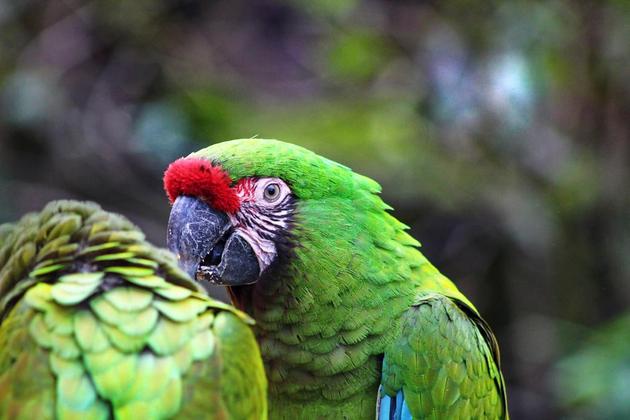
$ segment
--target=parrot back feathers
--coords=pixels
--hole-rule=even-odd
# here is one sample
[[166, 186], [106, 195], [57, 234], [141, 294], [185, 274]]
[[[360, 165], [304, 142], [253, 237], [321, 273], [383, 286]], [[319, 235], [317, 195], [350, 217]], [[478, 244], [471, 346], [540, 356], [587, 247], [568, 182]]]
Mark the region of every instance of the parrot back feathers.
[[404, 316], [399, 336], [385, 352], [381, 385], [379, 393], [378, 419], [398, 420], [416, 418], [440, 419], [445, 418], [508, 418], [504, 381], [500, 371], [498, 348], [495, 338], [487, 325], [476, 312], [464, 302], [436, 293], [422, 293]]
[[[0, 392], [5, 396], [0, 403], [0, 418], [127, 418], [168, 418], [177, 414], [188, 417], [221, 418], [241, 414], [248, 418], [266, 418], [266, 383], [258, 349], [249, 327], [252, 319], [230, 306], [210, 299], [200, 287], [179, 270], [172, 255], [145, 242], [143, 234], [124, 218], [103, 211], [93, 203], [57, 202], [49, 205], [38, 215], [29, 215], [13, 226], [0, 228], [0, 314]], [[243, 399], [235, 405], [235, 397]]]

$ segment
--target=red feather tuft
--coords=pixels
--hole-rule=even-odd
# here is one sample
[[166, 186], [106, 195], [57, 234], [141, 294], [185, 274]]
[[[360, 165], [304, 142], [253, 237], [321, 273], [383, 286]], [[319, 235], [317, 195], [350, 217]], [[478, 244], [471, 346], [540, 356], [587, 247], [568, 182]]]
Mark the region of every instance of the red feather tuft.
[[239, 209], [240, 205], [239, 197], [231, 186], [232, 180], [225, 170], [218, 165], [213, 165], [210, 161], [200, 158], [180, 158], [169, 165], [164, 174], [164, 187], [171, 205], [179, 195], [187, 195], [201, 198], [215, 209], [223, 212], [234, 213]]

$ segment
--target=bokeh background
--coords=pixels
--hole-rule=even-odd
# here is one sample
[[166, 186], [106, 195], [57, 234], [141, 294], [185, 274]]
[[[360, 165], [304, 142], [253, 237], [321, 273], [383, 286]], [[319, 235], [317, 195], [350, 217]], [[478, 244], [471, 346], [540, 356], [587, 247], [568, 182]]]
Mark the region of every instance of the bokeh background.
[[155, 242], [163, 245], [169, 208], [161, 186], [161, 174], [169, 161], [213, 142], [244, 137], [278, 138], [306, 146], [379, 181], [396, 217], [408, 224], [430, 259], [468, 294], [495, 330], [499, 339], [513, 419], [630, 417], [630, 318], [622, 318], [630, 300], [630, 6], [628, 0], [476, 1], [297, 0], [275, 1], [217, 0], [0, 0], [0, 222], [10, 221], [57, 198], [90, 199], [131, 218]]

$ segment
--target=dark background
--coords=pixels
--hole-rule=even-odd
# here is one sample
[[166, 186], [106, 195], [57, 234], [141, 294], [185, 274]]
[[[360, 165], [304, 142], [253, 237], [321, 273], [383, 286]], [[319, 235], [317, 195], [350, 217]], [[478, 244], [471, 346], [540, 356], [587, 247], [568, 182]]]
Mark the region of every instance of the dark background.
[[243, 137], [275, 138], [301, 144], [373, 178], [383, 184], [383, 196], [421, 242], [426, 255], [470, 297], [495, 330], [500, 343], [513, 418], [616, 418], [630, 411], [630, 328], [610, 323], [625, 310], [630, 300], [630, 2], [622, 0], [593, 1], [475, 1], [295, 0], [291, 1], [113, 0], [0, 0], [0, 222], [10, 221], [57, 198], [89, 199], [130, 217], [155, 243], [163, 244], [169, 208], [161, 186], [161, 173], [171, 160], [214, 142]]

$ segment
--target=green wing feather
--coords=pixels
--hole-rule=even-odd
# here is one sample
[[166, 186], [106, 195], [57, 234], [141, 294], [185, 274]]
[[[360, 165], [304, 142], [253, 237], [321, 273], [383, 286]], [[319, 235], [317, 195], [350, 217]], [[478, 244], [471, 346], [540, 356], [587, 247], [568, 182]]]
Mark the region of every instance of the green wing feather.
[[435, 293], [429, 293], [421, 296], [403, 317], [399, 336], [386, 351], [383, 364], [382, 392], [392, 397], [402, 390], [405, 401], [413, 418], [432, 419], [507, 418], [505, 387], [500, 370], [497, 344], [487, 324], [466, 303]]
[[211, 299], [179, 270], [170, 254], [145, 242], [142, 234], [124, 218], [103, 211], [95, 205], [75, 202], [57, 202], [49, 204], [40, 215], [29, 215], [13, 226], [0, 228], [0, 395], [0, 418], [118, 419], [207, 418], [266, 418], [266, 383], [261, 358], [247, 316], [229, 306]]

